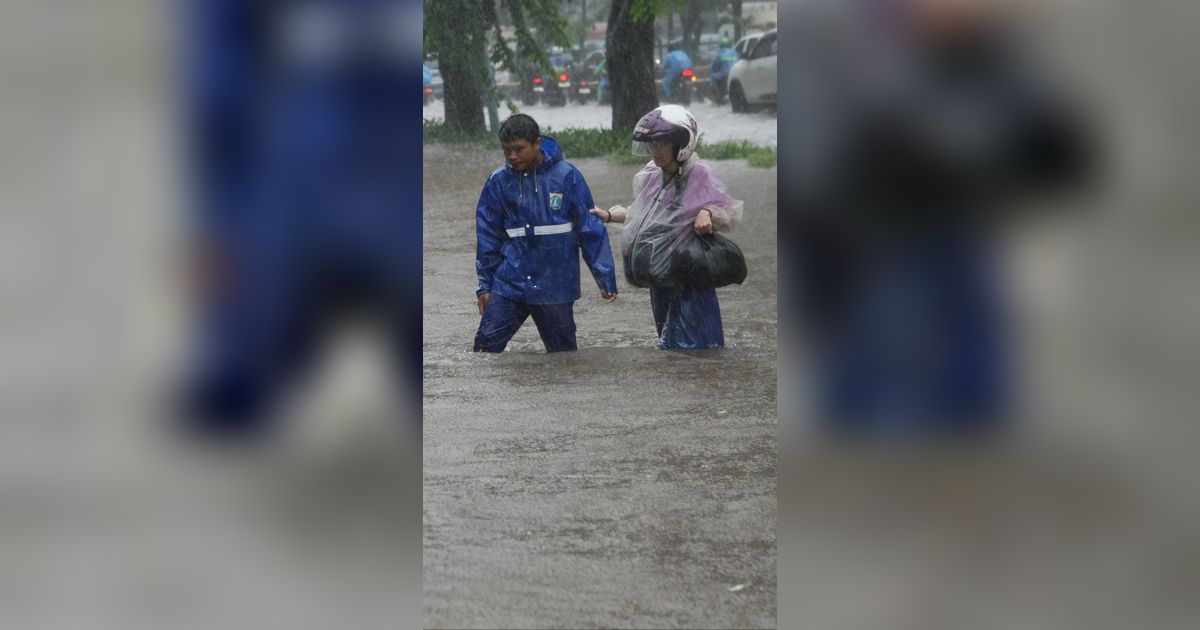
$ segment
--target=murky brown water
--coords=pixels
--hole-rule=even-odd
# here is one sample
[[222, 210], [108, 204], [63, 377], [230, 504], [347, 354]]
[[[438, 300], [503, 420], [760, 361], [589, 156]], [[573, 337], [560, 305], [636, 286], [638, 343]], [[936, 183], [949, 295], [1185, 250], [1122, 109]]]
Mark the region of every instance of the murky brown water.
[[[582, 298], [575, 307], [580, 352], [546, 355], [530, 321], [500, 356], [470, 352], [479, 317], [474, 298], [474, 207], [485, 179], [501, 161], [500, 151], [478, 152], [442, 145], [425, 148], [424, 606], [428, 627], [773, 627], [775, 619], [776, 431], [776, 224], [775, 169], [750, 169], [741, 162], [714, 163], [734, 196], [746, 200], [745, 223], [732, 235], [747, 254], [750, 273], [745, 285], [718, 290], [728, 348], [689, 354], [657, 350], [647, 290], [625, 287], [615, 304], [601, 301], [585, 267]], [[576, 161], [601, 207], [628, 202], [635, 167], [589, 159]], [[615, 251], [620, 226], [609, 229]]]

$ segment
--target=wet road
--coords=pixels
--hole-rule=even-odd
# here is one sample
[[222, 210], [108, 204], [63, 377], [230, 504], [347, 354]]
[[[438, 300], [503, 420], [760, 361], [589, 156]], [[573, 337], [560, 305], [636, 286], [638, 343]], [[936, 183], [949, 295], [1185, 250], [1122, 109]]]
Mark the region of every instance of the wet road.
[[[580, 352], [546, 355], [530, 321], [501, 355], [480, 355], [470, 352], [478, 317], [475, 298], [473, 209], [486, 176], [501, 162], [500, 152], [469, 152], [447, 145], [430, 145], [425, 152], [424, 263], [424, 603], [426, 627], [635, 627], [720, 628], [774, 627], [776, 578], [776, 226], [775, 169], [752, 169], [740, 161], [714, 163], [733, 195], [745, 201], [745, 220], [733, 236], [747, 254], [750, 274], [744, 285], [719, 290], [727, 348], [690, 354], [657, 350], [647, 290], [624, 286], [616, 303], [604, 304], [584, 267], [583, 297], [575, 306]], [[634, 166], [614, 165], [603, 159], [576, 160], [601, 207], [628, 202]], [[620, 226], [609, 229], [615, 254]]]

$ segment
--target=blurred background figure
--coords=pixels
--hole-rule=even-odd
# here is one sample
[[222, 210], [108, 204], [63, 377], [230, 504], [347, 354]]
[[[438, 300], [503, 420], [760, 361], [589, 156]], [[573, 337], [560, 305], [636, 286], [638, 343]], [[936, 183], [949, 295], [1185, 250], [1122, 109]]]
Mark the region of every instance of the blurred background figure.
[[710, 65], [710, 86], [713, 103], [720, 105], [724, 103], [728, 93], [728, 75], [733, 66], [739, 59], [737, 51], [731, 47], [731, 43], [728, 37], [723, 36], [718, 40], [719, 49]]
[[662, 87], [665, 100], [670, 103], [681, 103], [689, 106], [691, 98], [691, 92], [690, 73], [685, 76], [685, 71], [690, 71], [692, 67], [692, 61], [687, 52], [672, 42], [669, 46], [669, 51], [662, 63], [663, 76]]
[[803, 309], [812, 344], [817, 402], [827, 430], [839, 435], [906, 438], [992, 435], [1004, 429], [1013, 401], [1011, 334], [996, 229], [1033, 196], [1078, 182], [1086, 171], [1087, 151], [1078, 113], [1065, 102], [1063, 86], [1035, 71], [1041, 69], [998, 4], [979, 0], [873, 0], [861, 3], [845, 25], [852, 37], [793, 34], [793, 41], [804, 41], [797, 57], [812, 53], [819, 66], [806, 76], [799, 116], [808, 133], [802, 213], [793, 227], [801, 249]]
[[431, 70], [428, 65], [422, 64], [423, 96], [423, 105], [428, 105], [432, 98], [433, 91], [432, 86], [433, 75]]
[[419, 40], [406, 34], [420, 6], [391, 0], [280, 0], [269, 2], [205, 0], [187, 3], [186, 96], [194, 205], [197, 294], [195, 351], [186, 371], [181, 404], [190, 428], [245, 436], [266, 429], [282, 395], [311, 370], [330, 325], [348, 313], [365, 314], [381, 321], [396, 370], [396, 385], [415, 398], [419, 391], [420, 289], [420, 130], [414, 123], [419, 105], [415, 93]]

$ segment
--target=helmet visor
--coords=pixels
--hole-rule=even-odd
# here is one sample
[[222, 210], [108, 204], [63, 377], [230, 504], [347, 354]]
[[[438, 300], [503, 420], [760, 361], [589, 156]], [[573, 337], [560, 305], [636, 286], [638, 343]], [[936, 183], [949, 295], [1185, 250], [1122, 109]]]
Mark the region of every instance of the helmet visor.
[[667, 140], [656, 140], [652, 141], [634, 140], [632, 144], [632, 153], [635, 155], [644, 155], [648, 156], [652, 155], [651, 149], [666, 146], [673, 146], [674, 142]]

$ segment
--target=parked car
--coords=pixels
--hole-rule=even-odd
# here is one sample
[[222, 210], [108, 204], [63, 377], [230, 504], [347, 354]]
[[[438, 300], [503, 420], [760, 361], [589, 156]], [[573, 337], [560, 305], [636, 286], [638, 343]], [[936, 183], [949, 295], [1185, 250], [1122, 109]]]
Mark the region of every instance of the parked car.
[[755, 44], [748, 55], [737, 62], [730, 71], [729, 84], [729, 99], [734, 112], [748, 112], [763, 106], [774, 106], [777, 102], [777, 31], [773, 29], [763, 34]]

